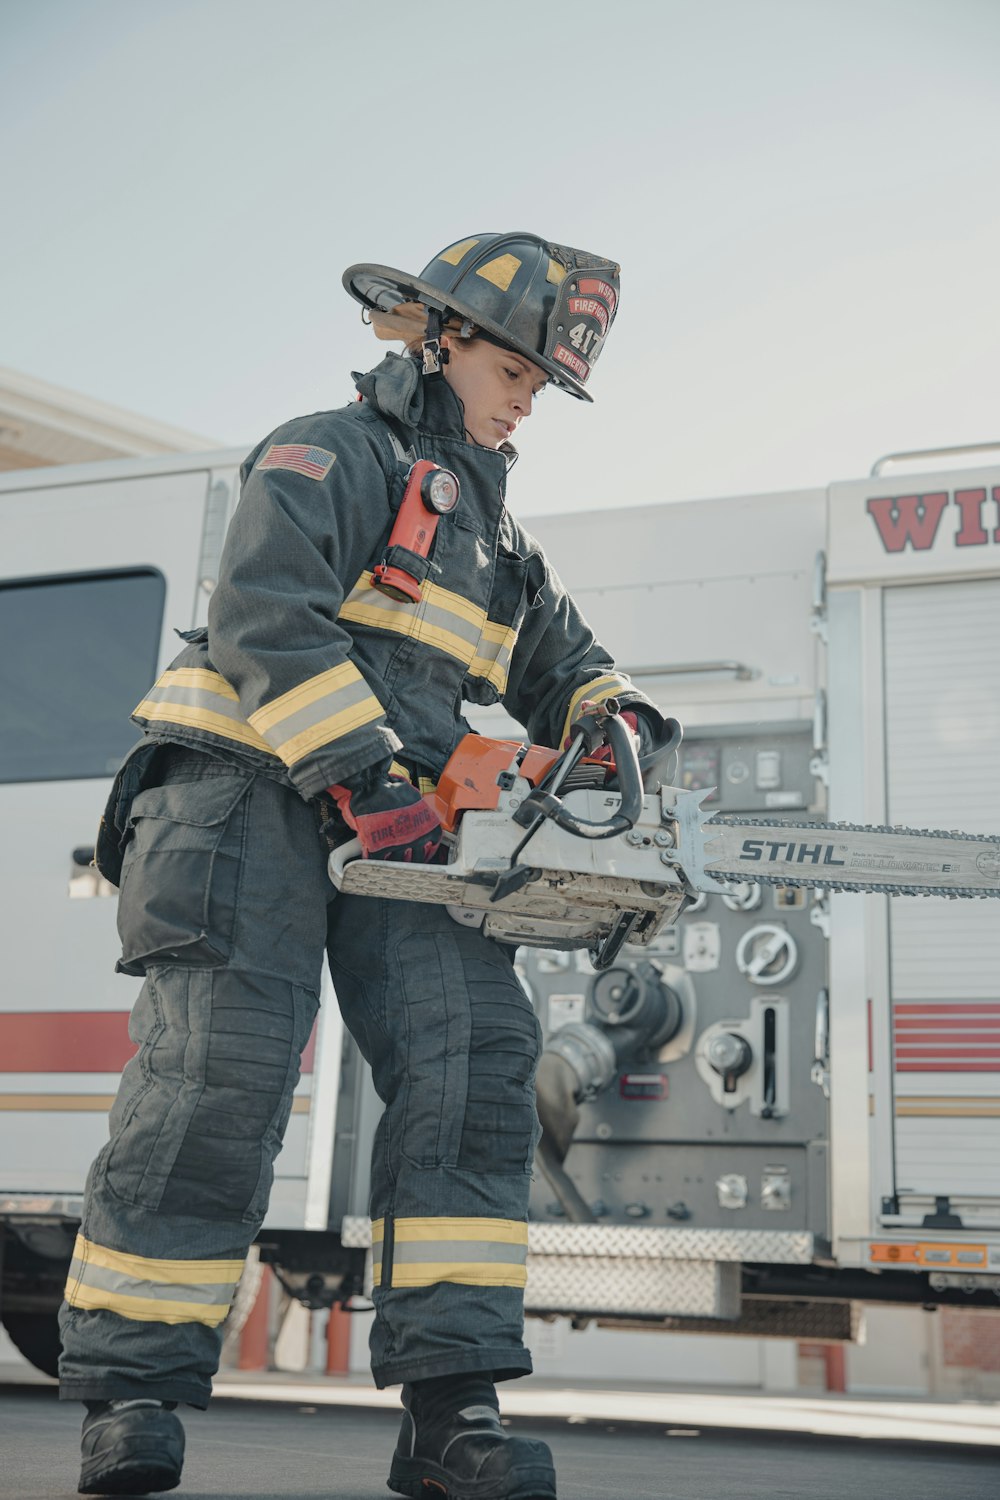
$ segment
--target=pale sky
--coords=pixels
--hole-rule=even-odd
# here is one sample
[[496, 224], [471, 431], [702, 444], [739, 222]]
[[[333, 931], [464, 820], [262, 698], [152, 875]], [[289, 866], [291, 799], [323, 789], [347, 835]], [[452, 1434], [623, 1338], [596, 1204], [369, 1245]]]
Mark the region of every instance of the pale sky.
[[522, 429], [509, 500], [521, 515], [810, 486], [862, 475], [886, 451], [999, 439], [1000, 0], [635, 0], [485, 4], [464, 0], [0, 0], [0, 135], [5, 223], [0, 238], [0, 364], [220, 441], [249, 447], [285, 418], [350, 400], [350, 370], [370, 367], [384, 352], [339, 284], [346, 265], [368, 259], [415, 272], [450, 241], [484, 231], [525, 228], [622, 263], [622, 307], [592, 380], [593, 407], [550, 391]]

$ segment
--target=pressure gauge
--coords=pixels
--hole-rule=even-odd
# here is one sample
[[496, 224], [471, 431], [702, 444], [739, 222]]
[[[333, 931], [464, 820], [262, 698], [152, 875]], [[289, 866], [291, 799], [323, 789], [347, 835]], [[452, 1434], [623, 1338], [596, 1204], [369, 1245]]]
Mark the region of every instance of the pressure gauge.
[[798, 961], [798, 945], [787, 929], [777, 923], [759, 923], [748, 929], [741, 938], [736, 948], [736, 962], [739, 969], [752, 983], [763, 986], [783, 984], [795, 971]]

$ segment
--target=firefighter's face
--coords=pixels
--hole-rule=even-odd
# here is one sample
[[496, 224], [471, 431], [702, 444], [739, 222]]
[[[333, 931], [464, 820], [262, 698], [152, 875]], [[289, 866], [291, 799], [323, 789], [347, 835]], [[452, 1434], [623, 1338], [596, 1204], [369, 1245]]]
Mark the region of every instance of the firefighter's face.
[[451, 356], [443, 368], [446, 378], [463, 404], [465, 425], [469, 440], [483, 446], [495, 449], [512, 436], [522, 420], [531, 414], [533, 401], [548, 381], [546, 375], [522, 356], [476, 337], [466, 340], [444, 336], [441, 343], [450, 349]]

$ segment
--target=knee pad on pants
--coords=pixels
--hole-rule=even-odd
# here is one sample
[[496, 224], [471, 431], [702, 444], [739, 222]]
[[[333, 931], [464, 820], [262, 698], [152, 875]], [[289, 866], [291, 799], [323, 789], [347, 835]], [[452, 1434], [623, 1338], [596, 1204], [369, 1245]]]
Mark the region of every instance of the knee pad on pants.
[[103, 1166], [110, 1191], [126, 1202], [153, 1210], [191, 1214], [202, 1218], [255, 1220], [264, 1213], [299, 1071], [299, 1059], [316, 1015], [319, 999], [309, 991], [274, 978], [232, 970], [158, 969], [148, 977], [133, 1016], [132, 1036], [142, 1047], [127, 1067], [111, 1118], [111, 1138]]
[[512, 973], [509, 982], [498, 983], [495, 977], [477, 977], [470, 973], [471, 1019], [468, 1086], [458, 1166], [473, 1172], [515, 1173], [530, 1170], [536, 1134], [536, 1116], [533, 1078], [540, 1050], [540, 1032], [531, 1004]]

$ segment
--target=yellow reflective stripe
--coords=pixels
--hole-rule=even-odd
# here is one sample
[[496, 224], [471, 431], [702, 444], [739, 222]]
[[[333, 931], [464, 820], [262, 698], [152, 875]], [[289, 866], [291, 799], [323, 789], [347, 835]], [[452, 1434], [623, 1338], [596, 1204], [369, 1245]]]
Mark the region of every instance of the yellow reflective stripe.
[[475, 647], [458, 635], [442, 627], [433, 625], [415, 614], [390, 613], [382, 607], [355, 602], [343, 605], [339, 617], [374, 629], [404, 635], [441, 650], [467, 665], [475, 658]]
[[275, 750], [286, 765], [291, 766], [315, 749], [345, 735], [383, 715], [382, 705], [373, 696], [361, 703], [336, 713], [276, 746]]
[[506, 253], [493, 259], [477, 269], [476, 274], [491, 282], [502, 292], [506, 292], [522, 263], [520, 259], [509, 253]]
[[568, 734], [570, 726], [575, 719], [578, 705], [587, 699], [599, 704], [620, 692], [630, 690], [632, 685], [628, 679], [617, 674], [608, 674], [591, 680], [579, 688], [570, 699], [560, 740], [561, 744]]
[[[501, 694], [506, 686], [508, 674], [509, 660], [517, 640], [517, 632], [511, 627], [506, 627], [488, 620], [483, 630], [480, 648], [469, 667], [470, 675], [486, 678]], [[488, 652], [483, 650], [484, 644], [493, 648]]]
[[[429, 606], [452, 615], [482, 633], [489, 623], [486, 611], [465, 597], [428, 580], [422, 583], [420, 604], [387, 600], [385, 595], [379, 595], [380, 607], [378, 611], [379, 621], [383, 623], [388, 615], [394, 622], [384, 628], [392, 628], [400, 633], [411, 634], [413, 626], [419, 623], [422, 610]], [[340, 617], [350, 617], [346, 612], [365, 608], [362, 601], [372, 593], [372, 572], [365, 570], [339, 612]]]
[[488, 623], [487, 612], [462, 596], [428, 580], [424, 583], [425, 597], [429, 604], [449, 612], [466, 621], [481, 631], [485, 629]]
[[436, 780], [430, 777], [418, 776], [418, 790], [423, 797], [436, 791], [438, 784]]
[[512, 646], [516, 638], [516, 632], [510, 627], [504, 626], [495, 621], [487, 620], [482, 630], [482, 641], [493, 644], [499, 653], [508, 643]]
[[[485, 677], [502, 693], [507, 681], [507, 660], [498, 660], [505, 652], [508, 659], [518, 638], [514, 629], [490, 620], [484, 610], [463, 597], [425, 580], [421, 605], [394, 601], [387, 603], [384, 595], [370, 603], [365, 602], [372, 575], [366, 570], [341, 608], [338, 617], [375, 630], [403, 635], [440, 650], [462, 662], [473, 676]], [[426, 618], [426, 610], [431, 608], [449, 614], [479, 634], [476, 642]]]
[[[393, 1220], [394, 1250], [388, 1286], [394, 1289], [423, 1287], [445, 1282], [484, 1287], [491, 1286], [521, 1288], [525, 1287], [528, 1225], [522, 1220], [452, 1217], [414, 1217]], [[385, 1219], [378, 1219], [372, 1225], [374, 1284], [383, 1284], [382, 1258], [385, 1233]]]
[[391, 760], [389, 770], [389, 775], [398, 776], [407, 781], [411, 781], [412, 779], [407, 769], [395, 760]]
[[243, 1259], [225, 1260], [174, 1260], [144, 1257], [112, 1250], [89, 1241], [78, 1232], [74, 1247], [74, 1258], [143, 1280], [166, 1282], [176, 1285], [194, 1285], [236, 1283], [241, 1275], [244, 1264]]
[[89, 1241], [81, 1232], [77, 1237], [64, 1295], [69, 1305], [86, 1310], [108, 1310], [135, 1321], [156, 1321], [174, 1324], [194, 1322], [216, 1327], [224, 1320], [244, 1264], [243, 1260], [178, 1260], [145, 1257], [111, 1249]]
[[394, 1222], [396, 1243], [454, 1240], [482, 1241], [524, 1245], [528, 1244], [528, 1229], [526, 1221], [486, 1218], [429, 1217], [425, 1218], [397, 1218]]
[[501, 665], [495, 661], [477, 655], [469, 665], [468, 671], [470, 676], [483, 678], [489, 681], [501, 694], [506, 686], [508, 674], [506, 665]]
[[206, 691], [233, 701], [238, 701], [238, 695], [226, 679], [216, 672], [200, 668], [176, 668], [166, 670], [157, 680], [156, 686], [175, 686]]
[[327, 696], [332, 696], [345, 687], [352, 686], [362, 680], [361, 675], [351, 662], [344, 662], [303, 682], [248, 716], [251, 724], [263, 734], [302, 709]]
[[275, 751], [247, 724], [210, 710], [176, 702], [159, 702], [148, 699], [142, 701], [134, 711], [134, 717], [146, 719], [151, 722], [175, 723], [183, 726], [205, 730], [221, 737], [251, 746], [273, 757]]
[[197, 1323], [214, 1328], [223, 1322], [229, 1311], [228, 1306], [134, 1297], [121, 1293], [113, 1293], [78, 1284], [67, 1296], [68, 1305], [85, 1310], [108, 1310], [133, 1321], [175, 1324]]
[[[527, 1278], [526, 1267], [483, 1263], [445, 1262], [393, 1265], [392, 1289], [423, 1287], [443, 1282], [450, 1282], [471, 1286], [524, 1288]], [[379, 1280], [382, 1274], [379, 1266]]]
[[439, 255], [438, 259], [452, 265], [458, 265], [472, 248], [480, 242], [477, 238], [469, 238], [454, 245]]

